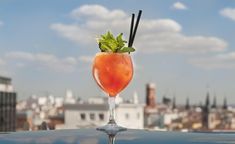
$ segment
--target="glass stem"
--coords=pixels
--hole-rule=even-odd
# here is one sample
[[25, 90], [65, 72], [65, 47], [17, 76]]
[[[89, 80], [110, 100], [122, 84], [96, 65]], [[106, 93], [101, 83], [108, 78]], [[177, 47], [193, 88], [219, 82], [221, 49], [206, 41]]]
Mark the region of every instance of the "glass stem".
[[115, 135], [109, 135], [109, 143], [107, 144], [115, 144]]
[[116, 124], [114, 117], [115, 113], [115, 97], [113, 96], [109, 96], [109, 109], [110, 115], [108, 124]]

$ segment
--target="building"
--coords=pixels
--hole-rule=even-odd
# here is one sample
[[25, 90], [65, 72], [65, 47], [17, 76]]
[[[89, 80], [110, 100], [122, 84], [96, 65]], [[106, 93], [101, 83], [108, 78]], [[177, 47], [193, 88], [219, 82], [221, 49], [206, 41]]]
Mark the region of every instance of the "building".
[[65, 96], [64, 103], [71, 104], [75, 104], [76, 102], [76, 98], [74, 96], [72, 91], [70, 90], [66, 90], [66, 95]]
[[79, 103], [75, 104], [65, 104], [64, 106], [65, 112], [64, 110], [65, 126], [64, 128], [83, 128], [100, 126], [106, 124], [108, 121], [108, 113], [109, 109], [108, 104], [103, 104], [85, 103]]
[[16, 94], [13, 89], [13, 87], [11, 83], [11, 78], [4, 77], [0, 76], [0, 132], [16, 131]]
[[159, 115], [158, 110], [156, 104], [156, 87], [154, 83], [148, 83], [146, 86], [146, 105], [144, 109], [144, 126], [147, 128], [156, 127], [154, 126], [159, 125], [158, 122], [159, 124], [159, 119], [163, 118]]
[[116, 118], [115, 118], [117, 123], [124, 127], [128, 128], [139, 129], [143, 129], [144, 127], [144, 118], [143, 105], [139, 104], [129, 103], [120, 103], [116, 108]]
[[156, 87], [154, 83], [148, 83], [146, 86], [146, 106], [151, 108], [155, 108], [156, 106]]
[[[95, 97], [91, 98], [86, 102], [82, 103], [70, 104], [65, 104], [64, 106], [64, 110], [65, 124], [60, 126], [55, 127], [59, 129], [74, 128], [85, 128], [96, 127], [101, 126], [107, 124], [107, 123], [109, 119], [109, 108], [107, 98], [103, 97]], [[128, 103], [122, 102], [120, 99], [120, 103], [117, 103], [115, 109], [116, 112], [115, 119], [117, 123], [124, 127], [130, 128], [141, 129], [143, 128], [144, 124], [143, 105], [136, 103]], [[136, 97], [135, 95], [135, 99], [134, 102], [137, 102]]]

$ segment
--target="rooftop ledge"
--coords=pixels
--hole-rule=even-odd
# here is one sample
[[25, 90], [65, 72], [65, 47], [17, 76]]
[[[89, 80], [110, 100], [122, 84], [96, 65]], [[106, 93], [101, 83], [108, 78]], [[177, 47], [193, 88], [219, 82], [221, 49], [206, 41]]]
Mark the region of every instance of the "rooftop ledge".
[[[235, 144], [235, 133], [193, 133], [171, 132], [150, 131], [140, 130], [129, 130], [118, 133], [115, 137], [109, 136], [105, 133], [98, 131], [94, 129], [78, 129], [76, 130], [62, 130], [48, 131], [26, 132], [0, 133], [0, 144], [107, 144], [111, 143], [122, 144]], [[114, 140], [112, 143], [110, 139]]]

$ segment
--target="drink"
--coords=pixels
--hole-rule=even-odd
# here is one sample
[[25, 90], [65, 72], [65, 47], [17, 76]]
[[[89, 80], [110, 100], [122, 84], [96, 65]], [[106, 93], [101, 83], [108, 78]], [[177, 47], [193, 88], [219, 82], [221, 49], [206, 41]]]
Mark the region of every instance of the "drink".
[[96, 129], [99, 130], [107, 132], [107, 133], [112, 132], [116, 132], [126, 130], [126, 128], [121, 127], [116, 124], [114, 116], [115, 116], [115, 99], [116, 95], [120, 92], [128, 85], [132, 78], [133, 74], [133, 66], [130, 54], [129, 53], [134, 51], [135, 49], [132, 47], [126, 47], [125, 45], [126, 41], [122, 39], [122, 33], [116, 37], [112, 36], [114, 35], [110, 32], [105, 33], [107, 34], [101, 35], [101, 38], [97, 41], [99, 41], [99, 47], [101, 51], [101, 52], [96, 54], [95, 59], [94, 57], [92, 72], [93, 76], [96, 82], [101, 89], [109, 95], [109, 113], [110, 113], [108, 125], [103, 126]]
[[133, 67], [130, 55], [129, 54], [119, 53], [114, 53], [102, 52], [96, 54], [93, 65], [93, 76], [100, 88], [104, 91], [110, 95], [108, 96], [114, 97], [126, 87], [132, 78], [133, 74]]
[[97, 41], [101, 52], [96, 54], [93, 64], [92, 73], [95, 80], [101, 89], [109, 95], [109, 113], [110, 111], [109, 121], [107, 125], [97, 128], [97, 130], [105, 131], [108, 134], [125, 130], [127, 129], [117, 125], [114, 118], [115, 104], [115, 96], [120, 92], [128, 85], [131, 80], [133, 76], [133, 66], [131, 58], [130, 53], [136, 51], [132, 46], [135, 36], [142, 11], [140, 9], [138, 16], [135, 27], [133, 24], [134, 22], [134, 14], [132, 14], [130, 33], [129, 39], [128, 46], [126, 46], [127, 41], [122, 38], [123, 34], [124, 33], [120, 33], [116, 38], [109, 30], [106, 34], [100, 36], [100, 37]]

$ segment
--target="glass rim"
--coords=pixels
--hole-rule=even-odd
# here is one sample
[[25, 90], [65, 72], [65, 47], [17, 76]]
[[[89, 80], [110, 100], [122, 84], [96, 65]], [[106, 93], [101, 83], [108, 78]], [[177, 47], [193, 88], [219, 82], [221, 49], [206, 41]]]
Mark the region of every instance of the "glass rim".
[[98, 52], [94, 55], [98, 56], [96, 55], [105, 55], [109, 54], [118, 55], [131, 55], [127, 52], [123, 53], [119, 53], [109, 52]]

